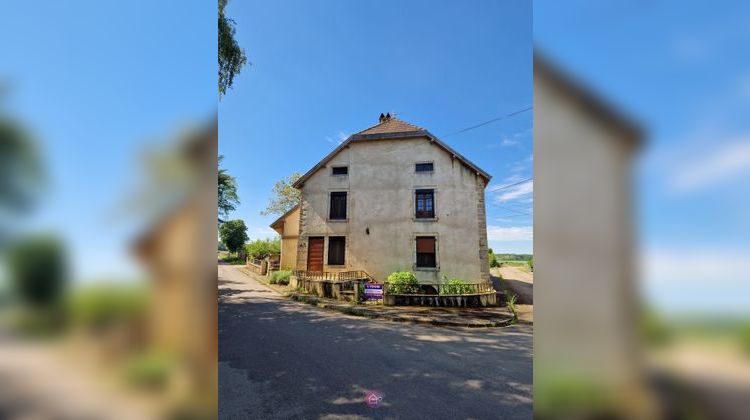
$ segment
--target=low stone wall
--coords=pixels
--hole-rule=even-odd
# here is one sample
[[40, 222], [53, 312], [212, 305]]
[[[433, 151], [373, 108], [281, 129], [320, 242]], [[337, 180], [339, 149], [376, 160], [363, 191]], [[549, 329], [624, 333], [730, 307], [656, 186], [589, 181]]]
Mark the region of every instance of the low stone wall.
[[384, 297], [384, 305], [393, 306], [423, 306], [446, 307], [478, 307], [497, 306], [497, 300], [496, 294], [494, 291], [485, 293], [466, 295], [412, 295], [386, 294]]

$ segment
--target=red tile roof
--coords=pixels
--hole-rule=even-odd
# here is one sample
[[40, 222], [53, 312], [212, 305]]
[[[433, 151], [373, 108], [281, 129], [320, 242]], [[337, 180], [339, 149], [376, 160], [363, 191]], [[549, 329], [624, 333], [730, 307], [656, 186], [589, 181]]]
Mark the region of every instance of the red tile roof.
[[370, 134], [380, 134], [391, 133], [406, 132], [423, 131], [424, 129], [401, 120], [395, 117], [389, 117], [376, 125], [359, 132], [357, 134], [369, 135]]

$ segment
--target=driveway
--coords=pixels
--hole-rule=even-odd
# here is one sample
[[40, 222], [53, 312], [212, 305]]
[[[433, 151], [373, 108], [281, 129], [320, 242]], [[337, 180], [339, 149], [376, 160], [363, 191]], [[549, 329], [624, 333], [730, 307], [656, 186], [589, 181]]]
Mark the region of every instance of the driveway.
[[[503, 267], [491, 269], [492, 279], [491, 279], [496, 290], [508, 289], [517, 295], [517, 304], [533, 305], [533, 274], [517, 267], [503, 266]], [[502, 276], [502, 280], [497, 277], [498, 274]]]
[[[359, 318], [325, 310], [288, 300], [266, 286], [254, 281], [232, 266], [219, 265], [219, 418], [410, 418], [532, 418], [532, 325], [521, 325], [505, 328], [479, 330], [425, 326]], [[383, 398], [372, 408], [364, 402], [368, 392]]]

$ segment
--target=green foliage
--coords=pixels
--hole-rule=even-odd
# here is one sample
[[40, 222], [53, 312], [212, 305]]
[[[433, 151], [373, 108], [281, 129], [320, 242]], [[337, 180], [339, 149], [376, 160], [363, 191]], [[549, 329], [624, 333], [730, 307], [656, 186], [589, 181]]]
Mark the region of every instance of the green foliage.
[[236, 253], [241, 250], [248, 238], [247, 233], [247, 228], [243, 220], [230, 220], [221, 224], [219, 230], [219, 234], [222, 241], [230, 252]]
[[530, 270], [533, 271], [534, 267], [533, 261], [533, 257], [528, 260], [528, 265]]
[[420, 293], [419, 283], [414, 273], [407, 271], [403, 271], [399, 272], [394, 272], [389, 275], [387, 279], [388, 284], [388, 292], [392, 294], [416, 294]]
[[[219, 166], [218, 173], [218, 211], [220, 215], [226, 218], [230, 212], [235, 210], [237, 205], [240, 203], [237, 191], [236, 179], [232, 176], [228, 174], [227, 170]], [[220, 165], [224, 157], [220, 155], [218, 158], [219, 165]], [[222, 217], [218, 221], [223, 222]]]
[[509, 293], [507, 290], [505, 295], [506, 301], [506, 305], [511, 312], [513, 316], [514, 321], [518, 321], [518, 314], [516, 306], [517, 295]]
[[516, 261], [522, 261], [526, 262], [533, 258], [533, 254], [496, 254], [499, 262]]
[[48, 236], [38, 236], [25, 239], [17, 243], [9, 250], [8, 261], [9, 274], [14, 289], [23, 302], [36, 307], [51, 306], [55, 304], [60, 300], [68, 281], [67, 265], [64, 246], [58, 239]]
[[220, 97], [226, 94], [226, 90], [232, 87], [234, 78], [240, 72], [242, 68], [247, 62], [244, 50], [239, 45], [235, 39], [235, 22], [231, 19], [227, 18], [225, 14], [225, 10], [228, 0], [219, 0], [218, 5], [218, 91]]
[[240, 255], [227, 253], [220, 253], [219, 259], [222, 261], [232, 265], [243, 264], [245, 264], [245, 260], [241, 258], [240, 259]]
[[270, 276], [269, 283], [273, 284], [277, 284], [288, 285], [290, 277], [291, 277], [292, 271], [288, 270], [277, 271], [273, 272]]
[[467, 285], [465, 281], [459, 278], [453, 278], [446, 281], [444, 284], [440, 285], [440, 294], [448, 295], [452, 295], [465, 294], [471, 292], [471, 286]]
[[10, 216], [23, 216], [32, 208], [36, 200], [36, 194], [43, 181], [43, 171], [41, 165], [41, 159], [35, 143], [25, 128], [19, 124], [16, 120], [0, 115], [0, 215], [0, 248], [6, 243], [14, 224]]
[[139, 286], [107, 284], [100, 284], [77, 290], [68, 300], [68, 312], [74, 324], [93, 329], [106, 328], [116, 324], [129, 322], [146, 316], [150, 300], [150, 294], [147, 288]]
[[161, 390], [166, 386], [169, 379], [175, 368], [175, 358], [165, 353], [152, 352], [137, 355], [133, 357], [125, 364], [124, 373], [126, 381], [134, 386], [150, 390]]
[[494, 253], [492, 249], [488, 249], [488, 259], [490, 267], [498, 267], [500, 266], [497, 255]]
[[649, 310], [645, 310], [639, 317], [639, 323], [641, 335], [643, 336], [647, 344], [657, 347], [667, 344], [673, 339], [673, 332], [663, 318], [653, 311]]
[[280, 255], [280, 238], [272, 239], [267, 239], [262, 240], [255, 240], [245, 245], [245, 249], [248, 256], [255, 259], [263, 259], [272, 255]]
[[742, 348], [742, 349], [746, 354], [750, 355], [750, 324], [746, 324], [742, 329], [740, 335], [740, 344]]
[[272, 190], [273, 195], [268, 204], [265, 210], [260, 213], [265, 216], [270, 214], [281, 215], [292, 209], [295, 205], [299, 204], [301, 193], [300, 191], [292, 186], [302, 175], [296, 172], [286, 178], [276, 182]]

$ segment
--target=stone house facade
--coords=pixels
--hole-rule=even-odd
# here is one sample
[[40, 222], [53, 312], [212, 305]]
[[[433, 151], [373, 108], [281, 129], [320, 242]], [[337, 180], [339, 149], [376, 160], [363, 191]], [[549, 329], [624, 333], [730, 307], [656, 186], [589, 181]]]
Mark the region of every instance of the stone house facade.
[[485, 202], [485, 188], [492, 177], [426, 130], [391, 116], [381, 114], [378, 124], [349, 137], [293, 185], [301, 191], [296, 263], [296, 269], [318, 272], [365, 271], [380, 283], [393, 271], [413, 271], [421, 283], [441, 283], [446, 278], [460, 278], [469, 283], [489, 281]]

